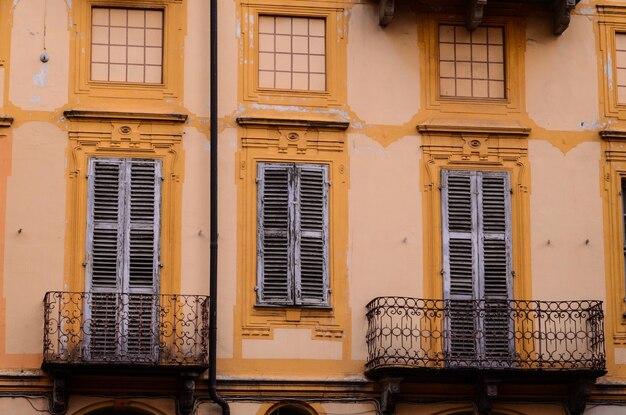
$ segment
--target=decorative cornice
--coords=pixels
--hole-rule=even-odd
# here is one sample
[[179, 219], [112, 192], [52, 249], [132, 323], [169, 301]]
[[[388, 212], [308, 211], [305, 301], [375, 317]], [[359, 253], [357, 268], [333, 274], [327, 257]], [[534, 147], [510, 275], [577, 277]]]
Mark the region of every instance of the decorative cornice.
[[239, 117], [235, 120], [239, 125], [244, 126], [287, 127], [293, 127], [318, 128], [340, 130], [345, 130], [349, 127], [350, 123], [346, 121], [329, 120], [295, 119], [288, 119], [256, 117]]
[[626, 15], [626, 6], [624, 5], [612, 4], [600, 4], [596, 6], [599, 15]]
[[611, 141], [626, 140], [626, 130], [618, 130], [616, 129], [612, 130], [607, 129], [599, 131], [599, 133], [600, 137], [604, 140]]
[[186, 114], [170, 113], [146, 113], [124, 112], [98, 111], [84, 110], [68, 110], [64, 112], [64, 116], [71, 121], [91, 120], [109, 120], [140, 121], [159, 122], [184, 123], [188, 117]]
[[480, 120], [456, 119], [430, 119], [423, 123], [417, 125], [418, 131], [423, 134], [447, 134], [476, 135], [488, 135], [511, 136], [525, 137], [530, 134], [531, 128], [523, 126], [516, 122], [504, 121]]
[[14, 119], [12, 117], [4, 116], [0, 116], [0, 128], [4, 128], [9, 127], [12, 125]]

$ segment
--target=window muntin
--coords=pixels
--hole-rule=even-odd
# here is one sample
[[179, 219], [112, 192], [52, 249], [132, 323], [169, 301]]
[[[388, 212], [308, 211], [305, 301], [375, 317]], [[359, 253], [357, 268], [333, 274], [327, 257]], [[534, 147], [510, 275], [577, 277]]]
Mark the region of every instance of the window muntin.
[[481, 26], [470, 33], [463, 25], [439, 24], [439, 34], [438, 38], [439, 52], [439, 92], [441, 97], [502, 99], [506, 98], [505, 85], [505, 50], [504, 27], [496, 26]]
[[91, 73], [90, 80], [95, 81], [158, 84], [163, 83], [163, 24], [164, 14], [163, 10], [153, 9], [135, 9], [95, 7], [92, 10], [91, 45]]
[[617, 96], [617, 102], [620, 104], [626, 104], [626, 32], [615, 32], [615, 60], [616, 74]]
[[258, 88], [312, 91], [326, 91], [326, 22], [324, 18], [315, 18], [282, 16], [260, 15], [258, 33]]
[[156, 343], [154, 336], [157, 331], [153, 325], [157, 323], [155, 296], [159, 291], [159, 274], [161, 175], [161, 161], [151, 159], [91, 158], [89, 162], [87, 234], [86, 288], [90, 293], [89, 301], [86, 305], [85, 316], [91, 325], [86, 342], [86, 355], [89, 360], [100, 361], [141, 358], [149, 361], [155, 359]]
[[257, 303], [277, 305], [308, 305], [327, 306], [329, 302], [328, 217], [328, 165], [296, 163], [259, 163], [257, 181], [258, 188], [257, 265]]
[[508, 310], [508, 301], [512, 296], [512, 254], [510, 188], [508, 173], [495, 172], [442, 170], [442, 211], [444, 290], [444, 299], [451, 301], [450, 307], [451, 311], [446, 322], [446, 329], [450, 334], [446, 347], [452, 362], [474, 361], [482, 356], [493, 359], [509, 359], [513, 350], [512, 339], [510, 335], [513, 322]]

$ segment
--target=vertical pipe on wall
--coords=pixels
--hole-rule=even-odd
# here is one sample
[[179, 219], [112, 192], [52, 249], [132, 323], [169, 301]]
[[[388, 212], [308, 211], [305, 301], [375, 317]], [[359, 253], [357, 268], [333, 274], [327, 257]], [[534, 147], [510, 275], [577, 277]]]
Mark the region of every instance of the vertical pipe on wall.
[[217, 0], [210, 0], [210, 7], [210, 294], [209, 327], [209, 394], [211, 399], [221, 407], [223, 415], [230, 415], [230, 406], [217, 392], [216, 350], [217, 344], [217, 303], [218, 295], [217, 291], [218, 237], [218, 133], [217, 125], [218, 121], [218, 68], [217, 11]]

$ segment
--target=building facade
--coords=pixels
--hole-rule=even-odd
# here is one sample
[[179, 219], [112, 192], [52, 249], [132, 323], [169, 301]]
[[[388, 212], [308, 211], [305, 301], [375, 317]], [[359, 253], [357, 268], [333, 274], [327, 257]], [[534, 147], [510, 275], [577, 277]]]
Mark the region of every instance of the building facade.
[[[626, 85], [626, 1], [615, 0], [220, 0], [216, 12], [206, 0], [0, 0], [0, 414], [219, 414], [229, 410], [235, 415], [313, 415], [622, 414], [626, 412]], [[211, 203], [218, 207], [218, 295], [210, 299]], [[210, 18], [217, 18], [217, 102], [211, 100]], [[219, 147], [217, 196], [210, 197], [211, 143]], [[211, 396], [210, 367], [217, 371], [217, 392], [228, 404], [219, 406]], [[217, 325], [211, 328], [212, 302], [217, 305]], [[209, 342], [210, 329], [217, 329], [217, 345]]]

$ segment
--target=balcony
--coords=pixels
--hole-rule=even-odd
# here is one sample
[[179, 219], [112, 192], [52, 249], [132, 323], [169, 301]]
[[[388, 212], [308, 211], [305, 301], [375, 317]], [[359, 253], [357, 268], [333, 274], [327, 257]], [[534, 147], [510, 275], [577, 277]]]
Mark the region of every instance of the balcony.
[[[377, 297], [367, 305], [368, 330], [367, 334], [368, 360], [366, 364], [366, 376], [383, 383], [387, 391], [400, 392], [399, 383], [485, 383], [485, 389], [478, 394], [490, 394], [495, 400], [498, 387], [508, 384], [547, 384], [561, 386], [565, 395], [582, 395], [581, 388], [589, 388], [596, 378], [605, 374], [604, 318], [601, 301], [561, 301], [467, 300], [434, 300], [399, 297]], [[570, 408], [572, 413], [580, 413], [576, 408]]]
[[[169, 294], [159, 295], [140, 293], [121, 293], [47, 292], [44, 299], [43, 369], [49, 372], [55, 381], [55, 391], [51, 407], [61, 413], [67, 406], [66, 382], [69, 377], [98, 375], [100, 380], [107, 376], [157, 376], [180, 379], [183, 383], [183, 390], [179, 407], [183, 413], [185, 406], [192, 405], [194, 384], [193, 380], [203, 373], [208, 367], [209, 298], [205, 296]], [[78, 381], [74, 387], [83, 387]]]

